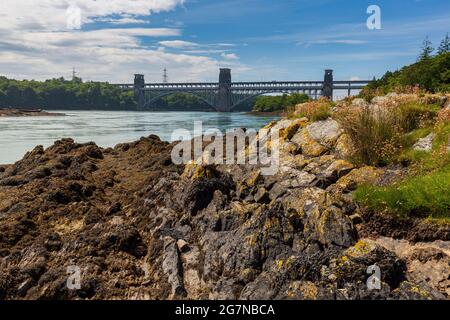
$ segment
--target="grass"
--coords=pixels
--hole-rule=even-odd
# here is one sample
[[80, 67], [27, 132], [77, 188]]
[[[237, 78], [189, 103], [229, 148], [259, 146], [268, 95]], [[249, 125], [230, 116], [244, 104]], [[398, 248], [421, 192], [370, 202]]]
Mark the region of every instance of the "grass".
[[[446, 151], [450, 142], [450, 122], [439, 123], [433, 127], [428, 127], [416, 130], [407, 135], [405, 142], [406, 149], [398, 156], [397, 161], [398, 162], [411, 167], [410, 171], [413, 173], [418, 174], [430, 172], [445, 166], [450, 165], [450, 153]], [[428, 152], [413, 150], [413, 145], [417, 140], [426, 136], [431, 133], [434, 133], [433, 146], [432, 152]]]
[[[416, 101], [389, 101], [388, 104], [378, 108], [370, 107], [355, 108], [351, 106], [340, 109], [334, 116], [340, 123], [345, 131], [354, 142], [355, 152], [353, 161], [359, 164], [365, 164], [379, 166], [384, 166], [396, 161], [412, 141], [417, 141], [416, 136], [423, 137], [424, 133], [431, 130], [425, 128], [431, 126], [438, 114], [440, 107], [433, 104], [424, 104]], [[418, 129], [423, 129], [415, 132], [413, 132]]]
[[404, 216], [414, 216], [450, 219], [450, 166], [446, 166], [426, 175], [422, 175], [408, 178], [401, 182], [390, 186], [380, 187], [367, 185], [359, 187], [354, 193], [354, 200], [372, 210], [379, 211], [386, 211]]

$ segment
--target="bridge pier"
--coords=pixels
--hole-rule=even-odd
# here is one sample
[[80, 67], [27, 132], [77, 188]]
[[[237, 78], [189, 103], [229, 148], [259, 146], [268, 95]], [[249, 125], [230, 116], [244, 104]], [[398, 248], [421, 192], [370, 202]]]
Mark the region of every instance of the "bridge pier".
[[333, 98], [333, 81], [334, 83], [333, 76], [333, 70], [330, 69], [326, 69], [325, 72], [323, 87], [322, 94], [325, 97], [331, 100], [332, 102]]
[[231, 100], [232, 94], [231, 87], [232, 80], [231, 73], [231, 69], [225, 68], [220, 69], [219, 81], [218, 96], [216, 109], [220, 112], [231, 112], [232, 104], [232, 98]]
[[144, 75], [140, 74], [135, 74], [134, 85], [134, 97], [138, 104], [138, 110], [143, 110], [145, 105], [145, 97], [143, 89], [145, 88], [145, 82]]

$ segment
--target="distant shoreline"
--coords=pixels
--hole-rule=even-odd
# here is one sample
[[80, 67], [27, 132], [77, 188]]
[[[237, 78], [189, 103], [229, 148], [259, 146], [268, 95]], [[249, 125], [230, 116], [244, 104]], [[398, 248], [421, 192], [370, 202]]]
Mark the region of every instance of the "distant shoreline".
[[248, 111], [250, 112], [246, 112], [246, 114], [257, 116], [283, 116], [284, 111], [274, 111], [270, 112], [254, 111]]
[[65, 114], [61, 113], [49, 112], [41, 110], [28, 110], [24, 109], [8, 108], [0, 108], [0, 117], [29, 117], [50, 116], [65, 116]]

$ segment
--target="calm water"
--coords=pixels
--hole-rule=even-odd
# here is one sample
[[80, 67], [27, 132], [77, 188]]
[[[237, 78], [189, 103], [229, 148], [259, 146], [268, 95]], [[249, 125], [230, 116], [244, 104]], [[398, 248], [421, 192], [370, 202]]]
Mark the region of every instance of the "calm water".
[[50, 146], [56, 140], [66, 137], [70, 137], [81, 143], [93, 141], [102, 147], [112, 147], [119, 143], [134, 141], [141, 137], [156, 133], [162, 140], [170, 141], [173, 131], [180, 128], [187, 129], [193, 133], [194, 121], [202, 121], [204, 130], [211, 128], [217, 128], [224, 133], [226, 129], [241, 128], [258, 129], [277, 117], [265, 117], [250, 115], [243, 113], [218, 113], [196, 112], [129, 112], [77, 111], [58, 111], [67, 114], [62, 117], [40, 117], [0, 118], [0, 164], [12, 163], [22, 158], [25, 153], [38, 145]]

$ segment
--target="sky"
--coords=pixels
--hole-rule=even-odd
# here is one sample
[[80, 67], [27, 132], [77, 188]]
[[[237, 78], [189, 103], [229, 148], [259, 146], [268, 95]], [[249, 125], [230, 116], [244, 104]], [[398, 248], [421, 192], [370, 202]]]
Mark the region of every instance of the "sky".
[[[324, 69], [333, 69], [336, 80], [369, 79], [380, 76], [388, 70], [395, 70], [416, 60], [424, 39], [427, 35], [436, 47], [450, 29], [450, 0], [242, 0], [0, 0], [0, 74], [10, 78], [43, 80], [63, 76], [71, 79], [72, 68], [76, 68], [77, 75], [85, 80], [118, 83], [132, 83], [135, 72], [145, 74], [146, 82], [161, 82], [164, 68], [168, 70], [169, 81], [218, 81], [218, 70], [222, 67], [232, 68], [233, 81], [322, 80]], [[366, 12], [370, 5], [377, 5], [381, 11], [381, 29], [369, 30], [366, 22], [370, 15]]]

